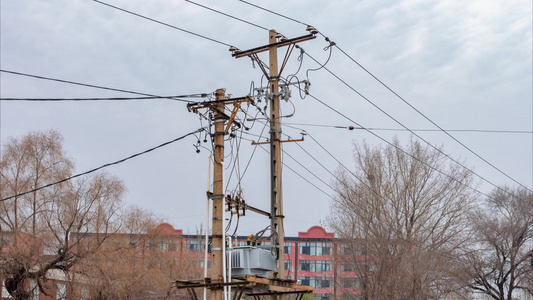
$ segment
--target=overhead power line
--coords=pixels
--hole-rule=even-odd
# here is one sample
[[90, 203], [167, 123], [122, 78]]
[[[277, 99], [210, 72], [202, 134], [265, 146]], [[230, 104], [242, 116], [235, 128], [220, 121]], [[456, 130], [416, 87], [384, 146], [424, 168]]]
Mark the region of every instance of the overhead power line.
[[[112, 88], [90, 84], [83, 83], [66, 80], [41, 76], [18, 72], [6, 70], [0, 70], [0, 72], [17, 75], [40, 79], [53, 81], [88, 87], [100, 89], [113, 91], [127, 93], [144, 96], [162, 98], [166, 98], [160, 96], [128, 90]], [[167, 98], [173, 100], [178, 100], [171, 98]], [[186, 101], [189, 102], [191, 101]]]
[[110, 166], [119, 164], [131, 159], [150, 152], [178, 141], [183, 139], [188, 136], [204, 131], [204, 127], [194, 131], [186, 134], [182, 136], [159, 145], [141, 152], [132, 155], [123, 159], [110, 163], [101, 166], [85, 172], [81, 173], [75, 175], [61, 180], [53, 183], [47, 184], [43, 186], [21, 193], [0, 200], [0, 202], [5, 201], [31, 193], [68, 181], [78, 177], [84, 176], [99, 170]]
[[[327, 196], [332, 199], [334, 199], [332, 196], [306, 178], [298, 172], [286, 164], [287, 163], [282, 162], [283, 167], [284, 166], [293, 172], [305, 181], [315, 188], [320, 191]], [[268, 153], [270, 152], [261, 145], [258, 145], [262, 150]]]
[[249, 2], [242, 0], [238, 0], [241, 2], [245, 3], [249, 5], [257, 8], [268, 12], [279, 16], [301, 24], [306, 26], [309, 25], [309, 24], [302, 22], [284, 15], [268, 9], [262, 7]]
[[517, 184], [530, 191], [533, 191], [516, 180], [499, 168], [494, 165], [467, 146], [449, 133], [449, 131], [444, 129], [431, 119], [415, 107], [386, 84], [369, 71], [358, 62], [349, 55], [337, 45], [334, 46], [338, 49], [367, 73], [393, 94], [412, 109], [419, 114], [433, 125], [471, 153], [500, 173]]
[[232, 45], [223, 42], [194, 32], [163, 22], [157, 20], [152, 18], [141, 15], [113, 5], [103, 2], [97, 0], [93, 0], [93, 1], [112, 8], [125, 12], [144, 19], [163, 25], [183, 32], [202, 38], [219, 44], [224, 45], [228, 47], [231, 47]]
[[207, 97], [209, 94], [197, 94], [195, 95], [166, 96], [162, 96], [130, 97], [121, 97], [89, 98], [0, 98], [0, 101], [22, 101], [45, 102], [50, 102], [73, 101], [127, 101], [150, 100], [169, 100], [185, 102], [190, 103], [190, 100], [180, 99], [181, 98], [198, 98]]
[[[458, 140], [454, 137], [446, 130], [441, 127], [420, 111], [412, 105], [372, 73], [349, 55], [343, 50], [335, 42], [334, 46], [338, 49], [346, 56], [360, 67], [373, 78], [406, 104], [439, 129], [463, 147], [487, 164], [514, 182], [530, 191], [533, 191], [513, 178], [491, 163], [482, 157], [477, 153]], [[284, 15], [262, 7], [248, 2], [243, 0], [239, 0], [242, 2], [260, 9], [279, 16], [286, 19], [290, 20], [303, 25], [309, 25], [309, 24]], [[325, 37], [323, 33], [319, 33], [324, 37]]]
[[[350, 126], [334, 125], [321, 124], [299, 123], [282, 123], [285, 125], [289, 125], [308, 126], [317, 127], [332, 128], [354, 130], [363, 130], [386, 131], [410, 131], [402, 128], [383, 128], [361, 127]], [[495, 130], [473, 129], [448, 129], [445, 131], [452, 132], [465, 132], [488, 133], [502, 133], [525, 134], [533, 134], [533, 131], [517, 130]], [[428, 132], [442, 132], [438, 129], [410, 129], [411, 131]]]
[[[445, 153], [440, 149], [432, 144], [410, 129], [401, 122], [395, 118], [390, 114], [373, 102], [368, 98], [345, 81], [336, 74], [326, 67], [322, 67], [338, 80], [366, 101], [395, 122], [406, 130], [431, 147], [466, 170], [467, 170], [482, 180], [488, 183], [494, 187], [503, 191], [509, 194], [509, 192], [502, 189], [497, 185], [479, 174], [471, 169], [465, 166], [461, 163], [449, 155]], [[309, 57], [317, 63], [319, 63], [316, 59], [307, 53], [304, 53]], [[525, 188], [526, 187], [519, 183], [519, 184]]]
[[[309, 96], [328, 108], [341, 116], [346, 119], [363, 128], [368, 132], [384, 142], [397, 149], [401, 151], [414, 159], [419, 159], [414, 156], [403, 149], [398, 147], [384, 138], [369, 130], [367, 130], [355, 121], [338, 110], [334, 108], [325, 102], [316, 97], [309, 93]], [[463, 183], [457, 179], [450, 175], [445, 173], [442, 171], [430, 165], [423, 161], [419, 160], [422, 163], [443, 175], [464, 185], [472, 190], [477, 192], [485, 196], [490, 198], [490, 196], [478, 190]], [[465, 166], [459, 163], [462, 166], [467, 170], [485, 181], [489, 183], [497, 188], [499, 188], [491, 182], [485, 179], [473, 171], [469, 169]], [[421, 139], [429, 145], [447, 157], [449, 156], [425, 140]], [[455, 161], [452, 157], [451, 160]]]
[[192, 1], [190, 0], [185, 0], [185, 1], [203, 8], [223, 15], [242, 22], [259, 28], [268, 31], [269, 29], [267, 28], [253, 23], [234, 16], [228, 14], [220, 11], [203, 5]]

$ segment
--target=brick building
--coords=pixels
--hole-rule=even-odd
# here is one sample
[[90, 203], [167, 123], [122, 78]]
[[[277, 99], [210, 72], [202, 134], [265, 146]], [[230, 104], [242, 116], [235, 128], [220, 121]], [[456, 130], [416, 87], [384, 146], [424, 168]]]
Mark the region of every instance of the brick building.
[[[297, 237], [285, 237], [285, 260], [286, 278], [298, 281], [303, 285], [308, 285], [315, 288], [315, 298], [324, 300], [338, 298], [343, 294], [350, 293], [351, 299], [355, 299], [360, 292], [357, 287], [358, 281], [351, 269], [342, 262], [344, 245], [336, 239], [333, 233], [329, 233], [319, 226], [313, 226], [305, 232], [300, 232]], [[150, 256], [157, 269], [163, 270], [173, 264], [182, 264], [186, 262], [190, 268], [196, 270], [197, 279], [203, 276], [205, 237], [201, 235], [188, 235], [168, 224], [164, 223], [145, 234], [115, 234], [102, 246], [108, 249], [116, 246], [122, 248], [129, 247], [133, 256], [140, 259], [145, 257], [144, 253], [158, 253]], [[47, 299], [89, 299], [88, 294], [84, 292], [87, 282], [74, 287], [66, 288], [67, 280], [61, 278], [63, 272], [58, 270], [50, 274], [49, 282], [51, 297], [45, 297], [36, 291], [34, 299], [42, 300]], [[233, 240], [233, 245], [246, 245], [248, 236], [238, 236]], [[3, 280], [0, 292], [0, 299], [8, 299]], [[4, 253], [9, 252], [9, 243], [5, 241], [1, 248]], [[28, 281], [28, 289], [36, 283]], [[268, 245], [270, 241], [263, 241], [263, 245]], [[81, 238], [74, 236], [70, 238]]]

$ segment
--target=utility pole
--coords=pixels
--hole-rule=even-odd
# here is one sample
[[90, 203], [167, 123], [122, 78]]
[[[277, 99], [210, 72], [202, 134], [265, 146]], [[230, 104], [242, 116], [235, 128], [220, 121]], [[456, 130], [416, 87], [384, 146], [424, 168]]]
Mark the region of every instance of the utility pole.
[[279, 81], [278, 64], [278, 48], [275, 44], [277, 43], [276, 30], [269, 30], [269, 72], [270, 70], [269, 82], [271, 94], [270, 107], [270, 146], [271, 168], [271, 226], [275, 229], [277, 234], [273, 235], [271, 241], [273, 246], [278, 246], [277, 277], [284, 279], [285, 275], [284, 260], [284, 250], [283, 205], [282, 182], [281, 142], [280, 109]]
[[[240, 127], [242, 125], [234, 119], [242, 103], [247, 102], [252, 102], [251, 97], [244, 97], [229, 99], [226, 98], [225, 89], [217, 89], [215, 93], [216, 100], [212, 101], [196, 102], [187, 104], [187, 107], [190, 112], [197, 112], [201, 109], [208, 108], [211, 112], [210, 117], [214, 122], [213, 145], [214, 143], [213, 183], [212, 192], [208, 192], [208, 197], [213, 201], [212, 220], [212, 231], [211, 236], [212, 240], [211, 253], [211, 278], [205, 278], [204, 286], [210, 286], [211, 292], [211, 300], [223, 300], [223, 287], [226, 283], [225, 279], [224, 256], [225, 243], [224, 238], [224, 214], [226, 198], [224, 187], [224, 139], [233, 125]], [[235, 105], [230, 116], [225, 113], [226, 105]], [[239, 202], [243, 207], [269, 215], [269, 214], [255, 208]]]
[[[225, 124], [227, 117], [223, 114], [225, 105], [222, 101], [225, 97], [225, 93], [224, 89], [216, 89], [216, 101], [212, 106], [213, 116], [215, 125], [214, 140], [214, 157], [213, 180], [213, 193], [212, 197], [213, 203], [212, 226], [211, 271], [211, 281], [223, 282], [223, 258], [224, 260], [222, 248], [225, 242], [222, 239], [223, 232], [224, 202], [224, 184], [223, 180], [224, 162], [224, 148]], [[211, 300], [223, 300], [223, 290], [219, 286], [211, 290]]]
[[[281, 142], [280, 108], [279, 78], [296, 43], [298, 43], [316, 38], [317, 30], [309, 25], [306, 30], [309, 31], [309, 35], [288, 39], [274, 30], [269, 30], [269, 44], [244, 51], [242, 51], [234, 47], [229, 47], [233, 57], [239, 58], [244, 57], [250, 57], [254, 60], [260, 61], [257, 54], [265, 51], [269, 51], [269, 72], [264, 68], [262, 63], [258, 64], [268, 79], [271, 98], [270, 101], [270, 144], [271, 166], [271, 225], [277, 233], [273, 235], [271, 242], [273, 247], [278, 247], [278, 254], [277, 269], [273, 276], [277, 278], [285, 279], [284, 250], [284, 226], [283, 222], [284, 216], [283, 212], [282, 179]], [[280, 69], [278, 69], [278, 48], [288, 47], [287, 53]]]

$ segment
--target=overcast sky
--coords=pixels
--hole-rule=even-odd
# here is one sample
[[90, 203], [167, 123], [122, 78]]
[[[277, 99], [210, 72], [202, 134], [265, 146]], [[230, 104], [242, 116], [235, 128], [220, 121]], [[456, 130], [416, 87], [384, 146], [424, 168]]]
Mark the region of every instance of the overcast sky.
[[[307, 34], [302, 23], [311, 24], [339, 46], [333, 48], [326, 69], [305, 72], [327, 61], [330, 51], [323, 36], [300, 44], [306, 53], [299, 71], [299, 49], [294, 50], [282, 75], [296, 74], [298, 79], [311, 81], [310, 93], [331, 108], [310, 97], [301, 100], [297, 89], [293, 86], [291, 102], [282, 102], [282, 114], [294, 116], [284, 119], [283, 132], [294, 139], [300, 138], [300, 129], [306, 130], [318, 143], [308, 136], [304, 142], [284, 144], [284, 161], [289, 168], [283, 170], [286, 234], [292, 236], [322, 222], [328, 216], [333, 178], [327, 171], [334, 172], [340, 164], [321, 147], [348, 166], [352, 166], [352, 144], [364, 141], [376, 146], [386, 144], [372, 133], [390, 142], [396, 135], [404, 145], [409, 140], [410, 132], [386, 130], [347, 130], [329, 126], [361, 126], [374, 129], [403, 129], [398, 122], [411, 129], [438, 129], [364, 71], [355, 60], [419, 111], [481, 157], [513, 179], [509, 179], [442, 132], [414, 131], [425, 140], [442, 147], [449, 156], [462, 160], [478, 174], [493, 184], [516, 186], [515, 180], [529, 188], [533, 187], [532, 0], [489, 0], [477, 1], [441, 0], [307, 1], [250, 0], [255, 4], [294, 19], [290, 20], [238, 1], [198, 0], [198, 3], [255, 24], [245, 23], [182, 0], [108, 0], [104, 2], [202, 36], [197, 36], [88, 0], [1, 0], [1, 70], [9, 71], [162, 96], [210, 93], [221, 87], [234, 97], [249, 95], [251, 86], [265, 86], [260, 68], [247, 57], [238, 59], [231, 57], [228, 44], [244, 50], [268, 44], [268, 29], [275, 29], [290, 38]], [[0, 131], [2, 142], [12, 136], [20, 136], [32, 131], [55, 129], [63, 134], [68, 155], [76, 162], [76, 172], [80, 173], [140, 152], [193, 131], [207, 124], [188, 111], [185, 102], [160, 99], [135, 101], [34, 102], [0, 101]], [[194, 136], [183, 140], [105, 170], [123, 179], [129, 190], [125, 202], [152, 210], [188, 233], [195, 233], [205, 220], [208, 148], [196, 153]], [[264, 149], [250, 145], [264, 129], [263, 120], [246, 123], [253, 129], [226, 144], [227, 179], [231, 172], [238, 146], [240, 173], [250, 163], [240, 185], [249, 204], [269, 211], [269, 155]], [[1, 72], [1, 98], [64, 98], [131, 97], [136, 95], [57, 82]], [[237, 234], [247, 235], [268, 226], [269, 220], [249, 212], [240, 222]], [[489, 192], [493, 186], [478, 178], [480, 192]], [[234, 173], [229, 181], [228, 192], [239, 187]], [[256, 115], [257, 109], [250, 107], [250, 118]], [[279, 51], [280, 61], [286, 55], [284, 48]], [[259, 58], [267, 63], [269, 57], [262, 53]], [[521, 132], [482, 132], [473, 130]]]

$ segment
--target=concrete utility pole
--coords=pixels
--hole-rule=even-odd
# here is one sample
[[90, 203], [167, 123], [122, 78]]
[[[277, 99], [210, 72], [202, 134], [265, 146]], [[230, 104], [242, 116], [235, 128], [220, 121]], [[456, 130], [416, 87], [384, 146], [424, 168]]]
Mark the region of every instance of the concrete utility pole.
[[285, 278], [284, 257], [284, 250], [283, 205], [282, 182], [281, 140], [280, 111], [279, 79], [277, 50], [278, 51], [276, 32], [275, 30], [269, 30], [269, 64], [270, 78], [269, 82], [271, 94], [270, 107], [270, 145], [271, 167], [271, 226], [276, 229], [277, 234], [272, 236], [272, 245], [278, 245], [279, 256], [277, 268], [277, 276], [283, 279]]
[[[212, 197], [213, 203], [212, 225], [211, 272], [211, 281], [223, 282], [223, 258], [224, 260], [222, 248], [225, 242], [222, 239], [223, 232], [224, 202], [224, 184], [223, 179], [224, 163], [224, 142], [226, 117], [223, 113], [226, 105], [221, 101], [213, 104], [213, 116], [215, 125], [214, 140], [214, 158], [213, 181], [213, 193]], [[211, 300], [223, 300], [223, 292], [222, 288], [216, 288], [211, 290]], [[225, 96], [225, 89], [216, 89], [216, 101], [224, 100]]]

